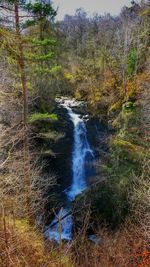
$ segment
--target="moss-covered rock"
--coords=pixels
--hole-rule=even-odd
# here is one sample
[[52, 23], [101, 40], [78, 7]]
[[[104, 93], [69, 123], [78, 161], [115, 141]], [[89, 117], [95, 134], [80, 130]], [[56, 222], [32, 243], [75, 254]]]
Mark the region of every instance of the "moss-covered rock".
[[43, 113], [33, 113], [33, 114], [29, 116], [28, 121], [30, 123], [34, 123], [38, 121], [56, 121], [58, 119], [57, 114], [51, 113], [53, 114]]

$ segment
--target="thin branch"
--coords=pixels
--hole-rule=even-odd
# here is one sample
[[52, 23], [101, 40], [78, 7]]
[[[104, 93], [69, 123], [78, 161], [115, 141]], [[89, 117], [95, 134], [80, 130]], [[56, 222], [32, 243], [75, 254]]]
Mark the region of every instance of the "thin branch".
[[0, 4], [0, 8], [3, 9], [13, 12], [16, 11], [8, 7], [1, 5]]

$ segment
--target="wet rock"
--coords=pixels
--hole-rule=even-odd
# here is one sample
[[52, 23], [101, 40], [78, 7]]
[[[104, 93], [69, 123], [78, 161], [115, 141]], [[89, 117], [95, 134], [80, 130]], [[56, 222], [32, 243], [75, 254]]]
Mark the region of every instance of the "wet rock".
[[[86, 103], [80, 102], [66, 98], [58, 98], [57, 101], [57, 106], [54, 111], [58, 116], [58, 120], [53, 125], [53, 130], [59, 133], [63, 134], [63, 137], [58, 139], [57, 142], [50, 143], [48, 139], [44, 141], [44, 144], [46, 151], [52, 150], [54, 152], [55, 158], [50, 155], [45, 155], [47, 158], [47, 169], [51, 170], [58, 176], [57, 181], [59, 185], [58, 193], [59, 195], [58, 203], [63, 203], [62, 206], [65, 204], [66, 198], [65, 189], [69, 187], [72, 183], [72, 162], [73, 140], [73, 134], [74, 128], [73, 123], [68, 113], [67, 109], [69, 105], [74, 112], [75, 109], [77, 114], [81, 114], [80, 118], [84, 119], [86, 125], [87, 133], [87, 138], [91, 148], [94, 152], [94, 161], [98, 159], [100, 155], [99, 154], [99, 147], [102, 143], [105, 150], [105, 145], [102, 139], [105, 139], [107, 135], [106, 132], [106, 127], [102, 124], [98, 118], [94, 118], [87, 114]], [[96, 176], [95, 167], [92, 161], [89, 153], [86, 159], [86, 176], [88, 184], [93, 181], [94, 177]], [[75, 223], [75, 227], [79, 225], [79, 227], [82, 226], [81, 219], [81, 215], [78, 222], [77, 214], [74, 219]], [[53, 194], [50, 191], [49, 194]], [[67, 105], [65, 104], [67, 100]]]

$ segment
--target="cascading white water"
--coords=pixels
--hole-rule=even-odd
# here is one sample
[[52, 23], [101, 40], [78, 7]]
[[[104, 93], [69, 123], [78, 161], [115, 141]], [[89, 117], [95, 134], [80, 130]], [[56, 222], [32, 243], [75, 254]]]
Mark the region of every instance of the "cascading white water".
[[93, 157], [94, 157], [93, 152], [90, 148], [89, 144], [87, 140], [86, 127], [83, 119], [81, 119], [79, 114], [75, 114], [72, 110], [71, 108], [67, 108], [71, 119], [74, 125], [74, 145], [73, 150], [72, 165], [72, 169], [73, 175], [72, 184], [69, 190], [66, 190], [66, 193], [69, 200], [72, 201], [74, 200], [76, 196], [86, 189], [87, 185], [86, 183], [85, 170], [85, 161], [87, 154], [89, 154]]
[[[65, 191], [68, 201], [73, 201], [77, 195], [81, 194], [85, 190], [87, 186], [85, 167], [87, 158], [93, 160], [94, 154], [88, 142], [87, 137], [86, 125], [80, 114], [73, 113], [72, 107], [78, 103], [73, 100], [66, 100], [64, 101], [59, 100], [59, 104], [68, 110], [68, 113], [73, 123], [74, 127], [74, 140], [72, 158], [72, 182], [71, 186], [67, 189]], [[54, 240], [58, 242], [62, 239], [67, 240], [72, 240], [72, 231], [73, 221], [69, 209], [65, 208], [60, 211], [50, 225], [49, 229], [45, 232], [47, 237]], [[60, 220], [60, 224], [56, 222]], [[67, 216], [65, 215], [70, 214]]]
[[[68, 241], [72, 239], [72, 230], [73, 222], [71, 214], [69, 214], [69, 209], [65, 208], [66, 209], [61, 209], [55, 218], [51, 223], [48, 229], [45, 233], [45, 236], [50, 239], [53, 240], [54, 240], [59, 243], [61, 239], [62, 240], [68, 240]], [[59, 222], [60, 220], [60, 224]], [[62, 219], [63, 218], [65, 219]]]

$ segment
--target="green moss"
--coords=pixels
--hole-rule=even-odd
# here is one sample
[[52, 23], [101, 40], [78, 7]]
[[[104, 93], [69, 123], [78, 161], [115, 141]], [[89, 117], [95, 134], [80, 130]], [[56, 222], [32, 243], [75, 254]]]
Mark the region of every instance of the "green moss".
[[[117, 138], [114, 139], [112, 143], [112, 149], [111, 147], [112, 152], [111, 157], [115, 158], [113, 159], [114, 161], [116, 156], [117, 157], [119, 158], [119, 164], [123, 163], [123, 165], [125, 165], [127, 161], [127, 168], [131, 164], [129, 163], [134, 163], [132, 164], [136, 166], [135, 167], [139, 165], [140, 167], [139, 161], [140, 161], [146, 156], [144, 148], [141, 146], [136, 145], [130, 142], [123, 139], [117, 137]], [[132, 167], [134, 171], [134, 166], [132, 166]]]
[[58, 118], [56, 114], [52, 113], [53, 114], [43, 113], [35, 113], [33, 114], [28, 118], [28, 122], [31, 123], [33, 123], [37, 121], [46, 120], [51, 120], [55, 121], [59, 119]]
[[113, 145], [121, 147], [126, 149], [135, 150], [135, 146], [131, 143], [122, 139], [120, 139], [116, 138], [115, 140], [114, 138]]
[[65, 73], [64, 75], [67, 80], [72, 81], [74, 78], [72, 74], [70, 73]]
[[133, 102], [126, 102], [125, 104], [124, 102], [122, 109], [123, 111], [129, 113], [127, 112], [131, 112], [135, 111], [136, 107], [136, 104]]
[[132, 129], [135, 128], [137, 133], [137, 128], [140, 122], [139, 123], [140, 117], [140, 110], [136, 105], [135, 103], [131, 102], [127, 102], [122, 106], [122, 110], [116, 118], [114, 119], [112, 124], [115, 129], [119, 130], [118, 136], [125, 140], [128, 138], [126, 138], [131, 127]]
[[40, 138], [44, 139], [48, 139], [49, 141], [49, 139], [56, 142], [57, 141], [60, 139], [64, 138], [64, 134], [63, 133], [59, 133], [55, 131], [48, 131], [50, 132], [43, 133], [39, 133], [37, 137]]
[[[122, 109], [117, 117], [114, 112], [112, 118], [113, 122], [112, 125], [117, 129], [116, 134], [112, 136], [110, 144], [109, 155], [105, 165], [101, 166], [102, 172], [106, 178], [102, 185], [100, 186], [94, 194], [92, 199], [94, 207], [93, 215], [94, 213], [96, 217], [100, 213], [100, 220], [103, 219], [107, 221], [115, 227], [119, 224], [124, 220], [125, 216], [129, 214], [130, 210], [129, 192], [133, 192], [134, 188], [135, 179], [141, 176], [143, 171], [142, 164], [149, 158], [148, 146], [147, 142], [143, 143], [142, 133], [141, 124], [141, 107], [137, 105], [133, 102], [129, 101], [123, 104]], [[118, 107], [116, 104], [112, 105], [108, 112], [115, 111]]]
[[109, 114], [111, 112], [114, 112], [121, 109], [122, 105], [122, 103], [123, 102], [119, 101], [110, 106], [109, 110]]

